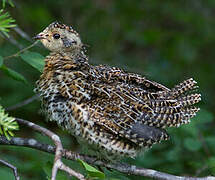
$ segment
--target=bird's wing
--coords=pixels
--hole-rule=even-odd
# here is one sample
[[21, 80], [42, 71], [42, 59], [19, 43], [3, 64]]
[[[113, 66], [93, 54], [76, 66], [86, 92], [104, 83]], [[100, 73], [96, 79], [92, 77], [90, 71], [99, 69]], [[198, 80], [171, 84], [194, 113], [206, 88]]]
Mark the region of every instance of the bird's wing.
[[128, 84], [132, 84], [145, 90], [147, 90], [151, 92], [164, 91], [170, 91], [168, 88], [156, 82], [148, 80], [144, 77], [141, 76], [137, 74], [131, 73], [126, 72], [119, 68], [113, 67], [105, 66], [99, 65], [101, 66], [96, 66], [92, 68], [91, 69], [91, 75], [93, 75], [98, 79], [103, 80], [101, 81], [112, 82], [117, 81], [122, 82]]
[[163, 130], [152, 126], [149, 126], [146, 119], [148, 118], [151, 119], [153, 118], [153, 111], [148, 105], [134, 100], [127, 96], [128, 95], [124, 96], [122, 92], [115, 92], [109, 93], [110, 97], [105, 99], [105, 94], [98, 94], [97, 98], [94, 99], [88, 103], [89, 110], [90, 114], [90, 118], [94, 120], [95, 124], [97, 124], [101, 129], [124, 139], [132, 142], [140, 146], [149, 147], [154, 143], [159, 142], [164, 139], [167, 139], [168, 137], [167, 133]]
[[200, 94], [185, 94], [196, 87], [196, 82], [191, 79], [187, 80], [171, 89], [169, 89], [157, 83], [148, 80], [138, 75], [130, 73], [127, 73], [119, 69], [102, 66], [98, 66], [96, 67], [92, 67], [85, 72], [83, 71], [70, 72], [65, 71], [63, 76], [60, 74], [57, 76], [58, 80], [64, 82], [58, 85], [62, 96], [67, 98], [68, 100], [83, 103], [87, 106], [90, 118], [98, 125], [100, 129], [109, 133], [119, 135], [117, 136], [142, 146], [149, 146], [164, 139], [168, 139], [168, 136], [164, 129], [165, 127], [178, 126], [184, 123], [188, 123], [190, 118], [194, 116], [199, 109], [192, 105], [200, 101]]
[[196, 87], [196, 81], [189, 79], [171, 89], [171, 90], [157, 83], [148, 80], [136, 74], [126, 73], [120, 69], [101, 66], [98, 66], [91, 71], [92, 78], [89, 85], [91, 89], [91, 95], [92, 99], [88, 103], [91, 113], [91, 118], [95, 119], [96, 123], [108, 131], [109, 131], [140, 145], [149, 146], [152, 144], [169, 137], [163, 128], [173, 126], [177, 126], [189, 122], [189, 119], [193, 117], [199, 109], [192, 105], [200, 101], [200, 94], [193, 94], [187, 95], [188, 92]]

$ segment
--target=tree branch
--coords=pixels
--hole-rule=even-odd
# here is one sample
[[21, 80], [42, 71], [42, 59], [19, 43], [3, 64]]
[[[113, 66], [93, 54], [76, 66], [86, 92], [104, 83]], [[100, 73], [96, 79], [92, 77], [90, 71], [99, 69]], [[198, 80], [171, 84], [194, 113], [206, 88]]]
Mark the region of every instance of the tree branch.
[[24, 106], [32, 102], [37, 99], [38, 99], [38, 96], [37, 95], [33, 95], [33, 96], [23, 101], [9, 107], [5, 108], [6, 111], [14, 110]]
[[55, 155], [54, 164], [52, 169], [52, 173], [51, 180], [55, 180], [56, 178], [57, 173], [58, 169], [60, 169], [68, 173], [69, 175], [74, 176], [79, 179], [81, 180], [85, 180], [84, 176], [81, 174], [76, 172], [69, 167], [64, 164], [61, 160], [62, 156], [62, 151], [63, 149], [61, 141], [59, 137], [54, 133], [47, 129], [33, 123], [22, 119], [16, 118], [16, 120], [17, 122], [22, 124], [45, 135], [49, 137], [53, 140], [56, 147], [55, 151]]
[[6, 60], [14, 57], [18, 57], [20, 54], [29, 49], [36, 45], [38, 42], [39, 41], [35, 41], [34, 43], [23, 49], [22, 49], [16, 53], [12, 55], [5, 57], [4, 56], [4, 60]]
[[12, 44], [19, 48], [21, 50], [23, 47], [23, 45], [19, 43], [18, 42], [11, 34], [9, 37], [5, 36], [2, 32], [1, 35], [1, 36], [7, 40]]
[[[150, 169], [140, 168], [133, 165], [129, 165], [124, 163], [117, 163], [115, 164], [104, 162], [93, 157], [72, 152], [68, 150], [64, 149], [62, 149], [62, 157], [63, 157], [70, 160], [75, 160], [80, 159], [90, 164], [101, 166], [116, 170], [123, 173], [141, 176], [148, 177], [161, 180], [211, 180], [215, 180], [215, 176], [201, 177], [202, 178], [193, 177], [177, 176], [165, 173]], [[29, 147], [45, 152], [54, 154], [56, 150], [55, 147], [48, 144], [45, 144], [41, 143], [34, 139], [20, 138], [15, 138], [17, 137], [11, 138], [11, 140], [10, 141], [5, 138], [6, 137], [0, 136], [0, 145], [9, 145], [22, 146]], [[16, 119], [19, 123], [24, 124], [31, 128], [35, 130], [37, 130], [38, 127], [41, 128], [43, 127], [38, 126], [38, 125], [32, 126], [33, 123], [20, 119]], [[50, 131], [44, 128], [45, 131]]]
[[33, 42], [31, 37], [20, 28], [16, 25], [17, 26], [13, 28], [16, 33], [20, 35], [20, 36], [28, 41]]
[[5, 161], [0, 159], [0, 163], [1, 163], [6, 166], [12, 169], [15, 177], [15, 180], [20, 180], [20, 176], [19, 178], [17, 171], [17, 168], [11, 164]]

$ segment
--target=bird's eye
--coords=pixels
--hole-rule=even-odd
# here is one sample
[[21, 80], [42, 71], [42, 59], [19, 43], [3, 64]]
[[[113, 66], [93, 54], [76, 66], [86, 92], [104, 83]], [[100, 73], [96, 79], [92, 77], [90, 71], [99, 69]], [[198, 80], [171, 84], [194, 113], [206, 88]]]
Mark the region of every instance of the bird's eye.
[[60, 38], [60, 34], [56, 33], [53, 35], [54, 39], [59, 39]]

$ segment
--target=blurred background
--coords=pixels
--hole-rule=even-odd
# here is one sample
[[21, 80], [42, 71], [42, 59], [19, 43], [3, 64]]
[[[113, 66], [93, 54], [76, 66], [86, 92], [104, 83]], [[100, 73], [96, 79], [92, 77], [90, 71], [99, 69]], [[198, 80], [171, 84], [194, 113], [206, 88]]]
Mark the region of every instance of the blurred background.
[[[83, 42], [88, 45], [88, 53], [91, 64], [105, 64], [122, 68], [129, 71], [141, 74], [149, 79], [159, 82], [170, 87], [192, 76], [198, 83], [202, 95], [201, 110], [189, 125], [184, 125], [179, 128], [167, 129], [171, 137], [170, 141], [155, 145], [142, 156], [135, 159], [125, 159], [128, 163], [169, 173], [179, 175], [200, 176], [215, 175], [215, 122], [214, 118], [215, 110], [215, 19], [215, 0], [195, 0], [185, 1], [159, 0], [155, 1], [143, 0], [87, 0], [77, 1], [63, 0], [59, 1], [47, 0], [27, 0], [12, 1], [15, 7], [6, 4], [4, 11], [9, 13], [19, 28], [32, 37], [41, 31], [52, 22], [56, 20], [72, 26], [80, 33]], [[26, 79], [27, 83], [15, 80], [0, 70], [0, 103], [5, 109], [34, 95], [35, 81], [40, 77], [40, 72], [33, 68], [19, 57], [9, 59], [4, 61], [5, 66], [17, 72]], [[50, 164], [55, 156], [28, 148], [7, 146], [0, 146], [0, 158], [8, 161], [17, 167], [22, 179], [45, 179], [50, 172]], [[35, 101], [27, 105], [14, 110], [8, 111], [11, 116], [23, 118], [48, 128], [61, 136], [65, 148], [78, 151], [78, 145], [74, 138], [59, 129], [56, 124], [45, 122], [43, 117], [40, 113], [40, 101]], [[0, 35], [0, 56], [7, 57], [26, 47], [33, 43], [22, 36], [11, 28], [9, 40]], [[30, 129], [20, 126], [20, 130], [15, 132], [15, 136], [33, 138], [45, 143], [52, 143], [48, 138], [34, 132]], [[135, 179], [135, 177], [126, 175], [113, 171], [104, 170], [108, 179]], [[13, 179], [12, 171], [0, 165], [0, 173], [1, 179]], [[41, 46], [36, 46], [29, 50], [45, 56], [50, 53]], [[78, 163], [66, 161], [67, 164], [76, 169], [81, 169]], [[61, 179], [71, 179], [63, 172]], [[139, 176], [138, 179], [148, 179]]]

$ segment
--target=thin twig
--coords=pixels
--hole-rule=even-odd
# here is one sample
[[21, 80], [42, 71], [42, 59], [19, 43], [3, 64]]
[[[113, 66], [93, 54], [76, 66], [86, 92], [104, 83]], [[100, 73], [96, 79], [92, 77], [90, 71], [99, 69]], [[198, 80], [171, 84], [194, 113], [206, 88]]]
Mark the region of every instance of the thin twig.
[[20, 176], [19, 178], [17, 171], [17, 168], [11, 164], [5, 161], [0, 159], [0, 163], [1, 163], [8, 167], [12, 169], [15, 177], [15, 180], [20, 180]]
[[[12, 28], [18, 35], [19, 35], [24, 39], [32, 43], [33, 41], [33, 39], [25, 32], [20, 28], [17, 26]], [[24, 48], [24, 46], [17, 41], [11, 34], [9, 35], [11, 36], [7, 37], [2, 33], [0, 33], [0, 37], [1, 36], [5, 39], [6, 39], [12, 44], [18, 47], [20, 50]], [[34, 44], [37, 46], [41, 47], [41, 44]], [[32, 47], [30, 47], [24, 50], [24, 51], [30, 48]], [[11, 57], [6, 57], [6, 59], [9, 58]], [[12, 57], [17, 57], [15, 56], [14, 56]]]
[[21, 36], [23, 38], [31, 42], [33, 42], [32, 38], [20, 28], [17, 26], [13, 28], [15, 32]]
[[22, 119], [16, 118], [16, 121], [19, 123], [26, 125], [26, 126], [31, 128], [49, 137], [53, 140], [56, 147], [55, 153], [55, 157], [54, 164], [52, 170], [52, 175], [51, 180], [55, 180], [56, 178], [57, 173], [58, 169], [60, 169], [66, 172], [70, 175], [75, 177], [81, 180], [85, 180], [84, 176], [81, 174], [77, 172], [76, 172], [69, 167], [67, 166], [61, 161], [63, 148], [60, 138], [56, 134], [45, 128], [28, 121]]
[[2, 32], [1, 35], [4, 39], [5, 39], [9, 41], [10, 43], [14, 45], [20, 49], [24, 48], [23, 47], [22, 43], [21, 45], [11, 34], [9, 37], [5, 36]]
[[8, 112], [9, 111], [17, 109], [26, 105], [32, 102], [37, 99], [38, 99], [38, 96], [37, 95], [33, 95], [33, 96], [23, 101], [9, 107], [5, 108]]
[[4, 56], [4, 60], [10, 59], [11, 58], [18, 57], [20, 54], [29, 49], [36, 45], [38, 42], [39, 41], [35, 41], [34, 43], [27, 47], [23, 49], [12, 55], [5, 57]]
[[[114, 169], [118, 171], [126, 174], [143, 176], [161, 180], [215, 180], [215, 176], [200, 177], [202, 178], [193, 177], [177, 176], [165, 173], [150, 169], [140, 168], [133, 165], [131, 165], [119, 163], [114, 164], [105, 162], [99, 160], [95, 157], [87, 156], [88, 155], [83, 155], [64, 149], [62, 149], [62, 157], [63, 157], [70, 160], [75, 160], [80, 159], [90, 164], [106, 167], [112, 169]], [[0, 136], [0, 145], [8, 145], [23, 146], [28, 147], [39, 150], [45, 152], [55, 154], [56, 149], [55, 148], [55, 147], [48, 144], [45, 144], [41, 143], [34, 139], [22, 138], [15, 138], [17, 137], [11, 138], [11, 140], [10, 141], [5, 138], [6, 137]], [[22, 124], [23, 120], [19, 119], [18, 118], [18, 122]], [[31, 124], [30, 122], [24, 120], [25, 124], [27, 122]], [[35, 130], [34, 127], [30, 126]]]

